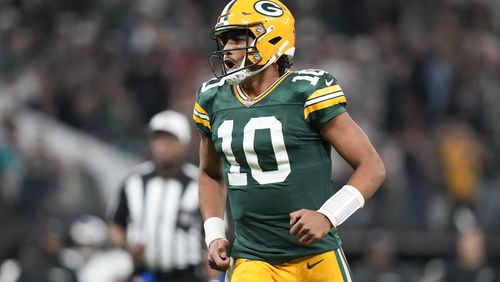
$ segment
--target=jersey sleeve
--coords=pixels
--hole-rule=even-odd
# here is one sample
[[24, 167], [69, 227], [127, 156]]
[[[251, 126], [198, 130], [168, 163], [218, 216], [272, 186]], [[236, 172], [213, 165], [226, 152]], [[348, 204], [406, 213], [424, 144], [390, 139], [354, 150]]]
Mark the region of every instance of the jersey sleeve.
[[203, 98], [203, 93], [201, 88], [197, 93], [193, 111], [193, 116], [192, 116], [195, 123], [195, 128], [202, 134], [206, 136], [210, 136], [211, 134], [211, 127], [209, 115], [206, 109], [206, 103]]
[[329, 73], [325, 72], [318, 81], [314, 90], [306, 99], [304, 105], [304, 118], [310, 122], [319, 126], [320, 127], [341, 113], [345, 112], [346, 110], [347, 101], [341, 88], [336, 79]]
[[213, 78], [211, 80], [204, 82], [196, 94], [196, 98], [194, 107], [193, 112], [193, 119], [195, 123], [195, 128], [202, 134], [208, 137], [210, 137], [212, 133], [212, 126], [210, 118], [213, 113], [212, 109], [214, 108], [215, 98], [220, 91], [221, 87], [224, 87], [225, 83], [224, 79]]

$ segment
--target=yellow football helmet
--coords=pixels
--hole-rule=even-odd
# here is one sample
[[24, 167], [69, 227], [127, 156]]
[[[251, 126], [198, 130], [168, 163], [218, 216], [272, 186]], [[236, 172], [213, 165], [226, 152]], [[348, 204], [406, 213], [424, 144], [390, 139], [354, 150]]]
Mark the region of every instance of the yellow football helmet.
[[[231, 0], [226, 6], [219, 17], [211, 36], [218, 42], [218, 51], [212, 53], [209, 57], [211, 66], [214, 73], [218, 78], [224, 77], [226, 81], [232, 84], [238, 84], [247, 78], [260, 72], [276, 62], [283, 56], [287, 56], [290, 62], [293, 57], [295, 49], [295, 21], [293, 16], [286, 6], [277, 0]], [[241, 65], [236, 69], [227, 73], [224, 67], [224, 55], [226, 52], [243, 49], [224, 50], [224, 43], [221, 37], [224, 33], [236, 30], [245, 31], [247, 35], [246, 55]]]

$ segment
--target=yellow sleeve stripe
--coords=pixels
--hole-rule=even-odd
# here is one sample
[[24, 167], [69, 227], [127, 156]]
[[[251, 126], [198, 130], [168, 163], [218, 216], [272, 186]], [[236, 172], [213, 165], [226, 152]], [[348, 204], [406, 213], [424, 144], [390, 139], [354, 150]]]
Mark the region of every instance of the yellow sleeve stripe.
[[206, 111], [197, 103], [196, 102], [194, 107], [193, 114], [193, 119], [195, 122], [200, 124], [206, 127], [210, 130], [211, 130], [210, 119]]
[[310, 114], [316, 111], [320, 110], [336, 105], [336, 104], [345, 103], [347, 102], [345, 96], [341, 96], [337, 97], [327, 100], [304, 107], [304, 118], [307, 119]]
[[207, 115], [207, 112], [198, 104], [200, 103], [195, 102], [195, 104], [194, 109], [200, 113], [206, 115]]
[[310, 100], [321, 96], [335, 92], [341, 91], [341, 89], [339, 85], [338, 84], [336, 85], [320, 89], [312, 93], [306, 100]]
[[206, 114], [205, 114], [198, 112], [195, 108], [193, 111], [193, 115], [198, 117], [199, 118], [203, 120], [210, 121], [210, 119], [208, 115]]
[[210, 130], [211, 130], [211, 126], [209, 121], [205, 119], [203, 119], [197, 115], [195, 114], [197, 113], [193, 113], [193, 120], [197, 123], [201, 124], [206, 127]]

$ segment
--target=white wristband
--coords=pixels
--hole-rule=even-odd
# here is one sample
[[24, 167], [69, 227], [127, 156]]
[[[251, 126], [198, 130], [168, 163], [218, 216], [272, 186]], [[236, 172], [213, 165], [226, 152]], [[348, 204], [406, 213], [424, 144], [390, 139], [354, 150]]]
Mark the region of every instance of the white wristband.
[[208, 249], [210, 245], [210, 244], [213, 240], [221, 238], [226, 239], [225, 230], [225, 224], [223, 219], [218, 217], [211, 217], [204, 221], [205, 241]]
[[364, 206], [365, 201], [364, 198], [358, 189], [350, 185], [344, 185], [343, 187], [325, 202], [318, 211], [323, 214], [329, 219], [333, 226], [338, 226], [341, 224], [356, 211]]

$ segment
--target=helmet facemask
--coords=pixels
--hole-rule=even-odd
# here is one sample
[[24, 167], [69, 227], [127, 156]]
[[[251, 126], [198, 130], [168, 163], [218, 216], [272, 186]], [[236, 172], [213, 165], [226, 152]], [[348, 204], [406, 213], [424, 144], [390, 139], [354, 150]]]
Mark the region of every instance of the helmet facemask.
[[[212, 70], [216, 77], [220, 78], [224, 77], [227, 82], [234, 85], [238, 84], [247, 78], [263, 70], [258, 64], [262, 59], [256, 47], [255, 48], [256, 37], [253, 33], [250, 27], [235, 26], [233, 27], [228, 27], [226, 30], [212, 33], [212, 37], [216, 42], [218, 51], [214, 52], [209, 55], [209, 59]], [[242, 35], [246, 37], [246, 42], [245, 47], [234, 48], [224, 50], [224, 47], [229, 39], [237, 37]], [[230, 65], [236, 63], [224, 57], [228, 53], [241, 51], [245, 50], [245, 55], [240, 65], [236, 66]], [[256, 30], [264, 30], [264, 26], [258, 26]], [[231, 69], [227, 70], [228, 66]]]

